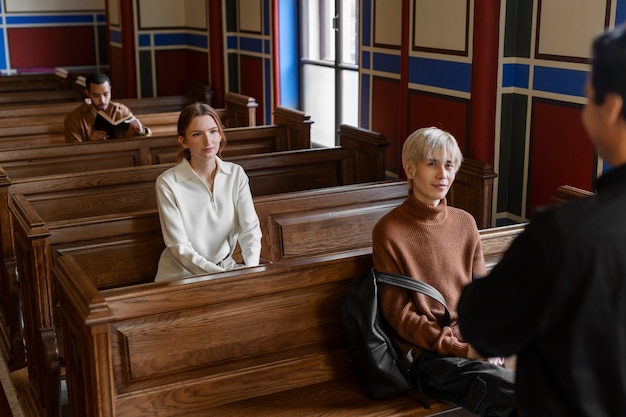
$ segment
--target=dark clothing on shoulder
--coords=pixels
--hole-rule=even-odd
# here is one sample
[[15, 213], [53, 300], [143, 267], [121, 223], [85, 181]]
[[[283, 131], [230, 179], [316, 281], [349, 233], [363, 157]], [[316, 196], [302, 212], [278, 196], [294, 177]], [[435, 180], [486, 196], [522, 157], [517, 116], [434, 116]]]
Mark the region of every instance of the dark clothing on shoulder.
[[500, 262], [486, 278], [476, 280], [465, 288], [458, 306], [460, 326], [465, 339], [482, 354], [489, 356], [517, 354], [516, 393], [523, 416], [582, 416], [597, 417], [622, 416], [626, 411], [626, 165], [612, 169], [597, 180], [597, 195], [540, 212], [513, 243]]

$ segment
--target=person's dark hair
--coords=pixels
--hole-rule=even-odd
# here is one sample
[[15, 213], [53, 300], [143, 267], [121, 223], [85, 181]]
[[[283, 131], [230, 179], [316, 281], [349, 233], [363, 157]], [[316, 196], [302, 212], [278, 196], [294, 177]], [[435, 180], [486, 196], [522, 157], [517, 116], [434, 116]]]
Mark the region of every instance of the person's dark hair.
[[592, 47], [592, 64], [591, 81], [594, 91], [594, 103], [599, 104], [604, 103], [607, 93], [615, 93], [622, 97], [624, 105], [622, 108], [622, 115], [626, 120], [626, 23], [610, 31], [605, 32], [594, 40]]
[[[188, 105], [180, 112], [177, 127], [178, 136], [185, 137], [186, 131], [194, 118], [201, 116], [211, 116], [214, 120], [217, 126], [221, 138], [220, 147], [217, 154], [221, 159], [222, 152], [226, 146], [227, 142], [226, 136], [224, 132], [221, 120], [216, 110], [207, 104], [199, 102]], [[180, 161], [184, 158], [190, 161], [191, 157], [189, 149], [183, 148], [177, 152], [177, 160]]]
[[95, 73], [88, 76], [85, 81], [85, 87], [89, 92], [91, 84], [101, 85], [105, 83], [109, 83], [109, 86], [111, 83], [109, 78], [106, 74], [102, 73]]

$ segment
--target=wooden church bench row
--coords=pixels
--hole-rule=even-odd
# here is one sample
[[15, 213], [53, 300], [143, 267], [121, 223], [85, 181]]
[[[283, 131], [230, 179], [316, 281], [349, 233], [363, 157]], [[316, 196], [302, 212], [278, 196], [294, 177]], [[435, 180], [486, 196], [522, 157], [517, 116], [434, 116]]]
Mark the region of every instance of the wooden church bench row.
[[[15, 189], [11, 193], [24, 193], [37, 204], [40, 211], [48, 209], [45, 214], [67, 225], [71, 218], [93, 218], [86, 223], [95, 223], [95, 228], [109, 230], [109, 223], [98, 226], [97, 213], [101, 216], [100, 220], [107, 217], [103, 213], [126, 215], [126, 211], [137, 210], [148, 206], [156, 216], [154, 193], [154, 180], [169, 164], [153, 166], [79, 173], [75, 175], [62, 175], [25, 180], [12, 185]], [[381, 170], [378, 174], [370, 169], [365, 173], [356, 173], [355, 159], [362, 151], [345, 148], [330, 148], [326, 149], [312, 149], [233, 157], [229, 159], [243, 166], [249, 176], [254, 194], [258, 195], [354, 183], [360, 178], [364, 181], [381, 180], [385, 173]], [[22, 281], [35, 267], [28, 267], [18, 275], [15, 271], [15, 256], [18, 251], [14, 248], [6, 253], [3, 286], [5, 320], [9, 329], [16, 329], [15, 323], [20, 321], [15, 317], [16, 302], [6, 294], [14, 294], [18, 276], [22, 275]], [[3, 246], [8, 246], [22, 241], [3, 232]], [[15, 345], [16, 332], [9, 331], [12, 335], [9, 347], [15, 352], [20, 350]], [[83, 232], [69, 228], [70, 237], [85, 236]], [[28, 227], [38, 228], [38, 220], [26, 220]], [[5, 219], [3, 229], [14, 230]], [[34, 215], [30, 209], [24, 209], [25, 215]], [[371, 155], [374, 162], [384, 156]], [[38, 232], [31, 230], [27, 234], [35, 237]], [[378, 151], [384, 154], [385, 141]], [[46, 270], [45, 263], [38, 266], [40, 270]], [[373, 131], [370, 135], [380, 136]], [[13, 222], [15, 227], [22, 224]]]
[[54, 104], [65, 103], [76, 103], [82, 100], [84, 95], [81, 90], [76, 89], [76, 84], [79, 74], [73, 73], [61, 68], [57, 68], [54, 73], [38, 74], [20, 74], [0, 77], [0, 111], [17, 107], [15, 106], [28, 105]]
[[[15, 193], [43, 192], [40, 181], [52, 175], [66, 174], [144, 165], [171, 163], [175, 161], [175, 154], [179, 147], [177, 141], [170, 137], [151, 137], [151, 138], [67, 144], [41, 148], [11, 150], [0, 153], [0, 197], [0, 224], [5, 258], [11, 256], [8, 221], [8, 194]], [[233, 128], [226, 131], [229, 142], [224, 152], [225, 157], [229, 158], [238, 156], [299, 149], [308, 149], [310, 145], [310, 121], [304, 113], [288, 109], [276, 108], [275, 119], [282, 124], [247, 128]], [[363, 139], [375, 135], [380, 142], [380, 147], [372, 148], [370, 139], [367, 145], [356, 151], [358, 155], [371, 151], [369, 166], [376, 167], [382, 157], [376, 154], [383, 152], [387, 142], [381, 136], [370, 131], [364, 132], [356, 131]], [[381, 172], [368, 167], [363, 174], [357, 173], [360, 177], [383, 179], [378, 177], [372, 177], [370, 173]], [[359, 145], [356, 135], [350, 135], [350, 141], [345, 146], [356, 149]], [[348, 134], [353, 130], [346, 126], [343, 130]], [[283, 160], [294, 157], [285, 153]], [[59, 190], [66, 187], [57, 184]], [[362, 178], [357, 178], [357, 181], [364, 182]]]
[[[28, 115], [0, 118], [0, 147], [5, 148], [56, 144], [65, 142], [64, 127], [64, 120], [67, 113], [59, 114], [39, 114], [34, 112]], [[136, 102], [144, 102], [143, 108], [145, 111], [138, 116], [144, 125], [148, 126], [152, 131], [154, 135], [165, 134], [176, 135], [176, 129], [179, 112], [187, 104], [192, 102], [185, 96], [135, 99]], [[256, 126], [256, 111], [257, 103], [253, 98], [232, 93], [227, 93], [225, 101], [226, 107], [216, 109], [224, 125], [228, 127]]]
[[71, 79], [67, 78], [67, 76], [63, 77], [54, 73], [49, 73], [45, 74], [28, 74], [9, 76], [0, 76], [0, 94], [10, 94], [16, 92], [21, 92], [25, 91], [34, 92], [62, 90], [65, 89], [70, 90], [73, 88]]
[[[187, 105], [199, 100], [190, 95], [176, 95], [153, 97], [112, 99], [115, 101], [124, 104], [131, 109], [134, 114], [157, 113], [171, 111], [178, 111]], [[16, 105], [10, 108], [0, 108], [0, 120], [13, 118], [28, 117], [35, 115], [45, 116], [56, 115], [63, 118], [80, 104], [75, 102], [67, 102], [63, 103], [42, 103]], [[233, 96], [248, 97], [233, 93], [227, 93], [226, 97]], [[257, 101], [250, 97], [255, 103]]]
[[[18, 193], [45, 192], [45, 188], [38, 181], [53, 175], [50, 181], [56, 181], [54, 186], [59, 190], [64, 189], [63, 181], [55, 173], [70, 173], [91, 171], [119, 166], [130, 166], [173, 162], [178, 143], [171, 137], [152, 137], [138, 140], [126, 140], [57, 145], [47, 148], [12, 150], [0, 153], [0, 166], [8, 163], [7, 170], [0, 168], [0, 248], [2, 253], [3, 267], [1, 272], [3, 288], [17, 280], [15, 273], [15, 262], [8, 208], [10, 196], [13, 192]], [[301, 148], [310, 148], [310, 117], [301, 112], [289, 109], [277, 108], [275, 112], [275, 120], [282, 124], [276, 125], [228, 129], [229, 144], [225, 152], [225, 156], [237, 156], [257, 153], [281, 151]], [[16, 304], [10, 300], [18, 298], [15, 291], [3, 290], [0, 294], [0, 300], [4, 310]], [[7, 335], [5, 326], [0, 326], [0, 341], [19, 340], [19, 334]], [[67, 178], [67, 186], [71, 187], [76, 184]], [[0, 343], [4, 347], [12, 345]], [[71, 177], [86, 178], [80, 175]], [[18, 327], [8, 326], [14, 330]]]
[[[140, 98], [114, 99], [114, 101], [124, 104], [130, 108], [135, 115], [150, 113], [156, 113], [181, 110], [186, 105], [196, 101], [191, 96], [185, 95], [172, 95], [167, 96]], [[30, 117], [35, 115], [46, 116], [57, 116], [63, 118], [71, 111], [77, 107], [81, 103], [70, 102], [65, 103], [53, 103], [17, 105], [11, 108], [0, 108], [0, 123], [6, 123], [5, 118], [10, 122], [11, 119]]]
[[568, 185], [564, 185], [559, 187], [558, 187], [555, 193], [551, 198], [557, 203], [564, 203], [574, 201], [594, 195], [595, 193], [591, 191], [586, 190], [576, 187]]
[[[236, 416], [251, 412], [257, 416], [283, 415], [386, 416], [428, 416], [453, 408], [435, 401], [429, 411], [408, 394], [383, 402], [372, 401], [360, 392], [347, 357], [347, 340], [340, 320], [339, 305], [349, 283], [356, 276], [367, 273], [372, 266], [371, 248], [293, 259], [253, 268], [161, 283], [150, 283], [100, 291], [94, 284], [105, 271], [89, 266], [94, 257], [87, 250], [61, 256], [52, 271], [58, 284], [67, 362], [66, 369], [70, 416], [168, 416], [211, 415]], [[498, 244], [488, 245], [492, 230], [481, 231], [487, 257], [497, 257], [522, 229], [524, 225], [494, 230]]]
[[53, 72], [39, 73], [22, 73], [0, 76], [0, 93], [5, 93], [13, 91], [37, 91], [46, 90], [73, 89], [77, 81], [82, 75], [82, 70], [69, 70], [58, 66]]
[[[210, 87], [199, 83], [190, 83], [187, 94], [174, 95], [157, 97], [133, 98], [118, 98], [114, 97], [114, 101], [118, 101], [126, 105], [136, 114], [140, 114], [171, 111], [179, 111], [186, 105], [197, 101], [212, 104], [212, 91]], [[22, 117], [57, 115], [64, 118], [66, 114], [78, 106], [85, 97], [84, 92], [84, 76], [81, 84], [72, 83], [75, 93], [78, 98], [78, 102], [62, 102], [58, 103], [36, 102], [18, 103], [14, 106], [8, 107], [0, 107], [0, 119]], [[226, 93], [226, 101], [231, 100], [251, 99], [250, 107], [256, 107], [256, 102], [252, 98], [235, 93]], [[71, 82], [68, 78], [67, 84]]]
[[[0, 77], [0, 111], [25, 106], [38, 106], [44, 104], [59, 104], [72, 102], [75, 106], [85, 98], [84, 90], [85, 84], [85, 77], [79, 74], [73, 74], [60, 69], [53, 74], [30, 75], [26, 74], [6, 77]], [[196, 82], [190, 82], [186, 95], [192, 97], [192, 101], [199, 101], [211, 104], [213, 92], [209, 86]], [[59, 81], [60, 88], [51, 89], [42, 84], [46, 78]]]
[[[62, 143], [54, 145], [6, 149], [0, 152], [0, 166], [12, 180], [23, 178], [104, 169], [161, 163], [174, 161], [176, 152], [180, 147], [175, 134], [178, 113], [167, 113], [162, 115], [170, 121], [162, 125], [163, 129], [172, 131], [168, 133], [158, 132], [152, 137], [83, 142], [79, 143]], [[250, 127], [228, 128], [224, 130], [228, 141], [224, 151], [231, 155], [248, 154], [265, 150], [283, 150], [310, 148], [310, 123], [309, 116], [296, 110], [277, 108], [275, 112], [276, 124]]]
[[[4, 258], [11, 257], [12, 250], [10, 244], [8, 220], [8, 194], [16, 192], [29, 193], [40, 188], [39, 179], [53, 175], [75, 173], [135, 166], [168, 163], [175, 162], [175, 153], [180, 147], [173, 137], [149, 137], [151, 138], [68, 144], [39, 148], [8, 150], [0, 154], [0, 228], [2, 235]], [[234, 128], [226, 130], [229, 142], [223, 154], [227, 157], [291, 150], [310, 147], [310, 121], [304, 113], [287, 109], [277, 108], [275, 114], [275, 119], [282, 124], [247, 128]]]
[[[55, 199], [52, 192], [28, 199], [20, 194], [13, 196], [12, 207], [15, 248], [22, 303], [24, 307], [24, 334], [28, 356], [27, 361], [29, 373], [37, 392], [44, 394], [49, 384], [37, 384], [48, 368], [40, 364], [48, 357], [50, 351], [38, 345], [40, 335], [52, 325], [53, 315], [51, 307], [54, 303], [53, 286], [48, 275], [57, 246], [69, 250], [77, 244], [84, 245], [86, 240], [90, 246], [105, 239], [110, 246], [112, 241], [125, 240], [128, 235], [139, 234], [148, 235], [152, 246], [161, 239], [154, 193], [154, 178], [165, 166], [154, 166], [150, 171], [144, 170], [146, 182], [121, 183], [122, 179], [115, 186], [91, 187], [72, 193], [67, 189], [60, 191]], [[331, 148], [283, 152], [264, 155], [256, 155], [231, 159], [246, 168], [254, 195], [261, 196], [266, 193], [274, 194], [279, 192], [353, 183], [355, 178], [353, 161], [355, 153], [348, 149]], [[111, 183], [111, 171], [106, 171], [103, 180], [95, 179], [96, 173], [91, 173], [88, 184]], [[400, 184], [395, 188], [404, 197], [406, 193], [406, 184]], [[118, 280], [121, 275], [119, 270], [112, 270], [112, 277]], [[158, 259], [145, 260], [153, 269]], [[288, 200], [273, 203], [279, 207]], [[164, 248], [161, 242], [157, 252]], [[107, 284], [117, 286], [120, 282]]]
[[[362, 162], [361, 166], [365, 169], [365, 173], [359, 173], [361, 169], [357, 168], [357, 175], [356, 182], [362, 182], [382, 179], [378, 177], [365, 177], [372, 171], [366, 167], [382, 166], [381, 160], [382, 158], [380, 150], [370, 149], [371, 153], [369, 156], [362, 150], [367, 150], [367, 146], [356, 144], [350, 144], [359, 149], [359, 154], [356, 159]], [[15, 271], [15, 263], [12, 250], [7, 254], [6, 248], [4, 248], [6, 262], [9, 277], [2, 280], [9, 288], [3, 291], [5, 298], [4, 302], [5, 310], [11, 310], [15, 303], [10, 301], [16, 298], [16, 291], [9, 291], [15, 288], [13, 284], [16, 280], [11, 278], [11, 271]], [[362, 143], [367, 143], [370, 148], [375, 148], [373, 144], [377, 136], [363, 134], [369, 132], [362, 129], [354, 128], [347, 126], [343, 126], [340, 130], [342, 139], [346, 137], [346, 143], [350, 143], [350, 141], [356, 141], [359, 135], [363, 137]], [[34, 189], [38, 189], [42, 194], [47, 189], [35, 180], [31, 181], [27, 180], [18, 185], [16, 191], [26, 193], [35, 192]], [[478, 192], [482, 188], [482, 178], [475, 178], [475, 182], [479, 184]], [[60, 190], [64, 189], [58, 181], [54, 183], [53, 188]], [[305, 169], [302, 174], [306, 180], [312, 172], [307, 173]], [[5, 334], [4, 340], [11, 340], [11, 338]], [[1, 200], [7, 200], [8, 194], [5, 193], [5, 197]], [[362, 164], [368, 157], [370, 162]], [[293, 159], [293, 155], [288, 155], [285, 157]], [[257, 159], [257, 166], [261, 167], [265, 164], [259, 164]], [[318, 183], [319, 186], [330, 184]], [[5, 319], [11, 315], [6, 313]], [[7, 224], [7, 219], [5, 219], [3, 224]], [[7, 227], [3, 227], [3, 231], [6, 231]], [[69, 183], [72, 187], [76, 185]], [[89, 177], [80, 177], [84, 179]], [[13, 294], [13, 296], [6, 295]], [[272, 190], [266, 190], [267, 192]]]
[[62, 89], [60, 90], [36, 91], [20, 91], [0, 94], [0, 108], [9, 108], [23, 104], [50, 103], [58, 103], [69, 102], [78, 103], [81, 98], [72, 89]]

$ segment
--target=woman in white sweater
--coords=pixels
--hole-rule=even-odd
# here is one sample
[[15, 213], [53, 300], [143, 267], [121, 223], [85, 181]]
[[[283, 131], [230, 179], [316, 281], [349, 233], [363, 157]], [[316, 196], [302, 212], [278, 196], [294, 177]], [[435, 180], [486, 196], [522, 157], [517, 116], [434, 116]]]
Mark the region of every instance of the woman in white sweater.
[[[178, 164], [162, 173], [156, 180], [156, 194], [162, 232], [166, 248], [161, 255], [155, 280], [165, 280], [222, 271], [245, 266], [255, 266], [259, 264], [261, 244], [261, 233], [259, 221], [254, 207], [248, 178], [241, 166], [221, 160], [219, 156], [226, 145], [226, 139], [219, 117], [213, 108], [203, 103], [196, 103], [183, 108], [178, 121], [178, 140], [182, 147], [178, 155]], [[238, 241], [240, 246], [243, 264], [238, 264], [232, 256]]]

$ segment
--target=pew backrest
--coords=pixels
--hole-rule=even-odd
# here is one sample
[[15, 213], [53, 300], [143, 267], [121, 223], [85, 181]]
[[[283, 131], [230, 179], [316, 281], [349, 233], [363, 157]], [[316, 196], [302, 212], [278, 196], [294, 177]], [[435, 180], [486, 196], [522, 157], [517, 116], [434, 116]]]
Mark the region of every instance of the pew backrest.
[[550, 198], [557, 203], [564, 203], [577, 200], [588, 197], [592, 196], [596, 193], [576, 187], [568, 185], [564, 185], [557, 188], [555, 194]]
[[[28, 177], [43, 176], [86, 171], [173, 162], [180, 146], [176, 139], [176, 125], [178, 113], [149, 114], [145, 121], [153, 123], [154, 137], [122, 139], [67, 144], [63, 142], [50, 146], [44, 145], [5, 149], [0, 154], [0, 165], [12, 180]], [[228, 128], [224, 130], [228, 141], [224, 153], [226, 157], [255, 153], [280, 151], [310, 148], [310, 119], [300, 112], [286, 109], [280, 112], [291, 117], [276, 117], [280, 124], [250, 127]]]
[[38, 91], [20, 91], [0, 94], [0, 108], [10, 108], [16, 105], [24, 104], [49, 103], [78, 102], [80, 99], [72, 89], [62, 89], [60, 90]]
[[511, 244], [514, 238], [521, 234], [526, 227], [526, 223], [522, 223], [506, 226], [489, 228], [478, 230], [481, 238], [483, 253], [487, 270], [491, 269], [497, 264]]
[[[79, 104], [67, 103], [63, 104], [55, 103], [56, 105], [49, 104], [41, 110], [35, 106], [29, 106], [24, 109], [5, 109], [6, 114], [14, 115], [1, 117], [3, 109], [0, 108], [0, 148], [25, 147], [40, 144], [56, 144], [65, 142], [64, 127], [65, 116]], [[194, 102], [191, 96], [167, 96], [166, 97], [139, 99], [129, 99], [120, 102], [128, 105], [141, 121], [157, 135], [166, 133], [176, 135], [176, 128], [179, 112], [186, 105]], [[226, 127], [256, 126], [256, 109], [258, 105], [254, 98], [234, 93], [226, 93], [226, 107], [215, 109]], [[53, 110], [47, 110], [49, 106]]]

